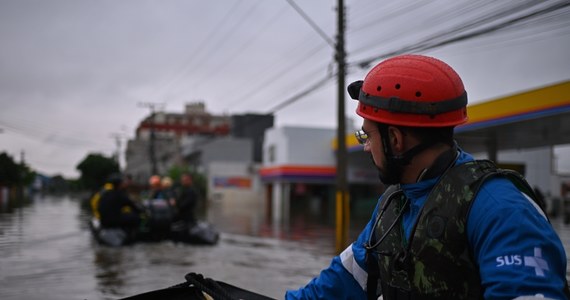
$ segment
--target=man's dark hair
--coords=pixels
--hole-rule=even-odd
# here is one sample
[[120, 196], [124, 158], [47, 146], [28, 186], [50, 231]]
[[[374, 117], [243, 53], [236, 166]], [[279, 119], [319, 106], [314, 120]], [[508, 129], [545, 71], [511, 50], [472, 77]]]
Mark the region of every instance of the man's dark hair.
[[436, 142], [444, 143], [453, 146], [454, 142], [454, 127], [415, 127], [399, 126], [395, 126], [405, 133], [413, 136], [417, 138], [421, 143]]
[[410, 133], [416, 137], [422, 142], [436, 141], [447, 144], [451, 146], [454, 144], [454, 127], [408, 127], [407, 129]]

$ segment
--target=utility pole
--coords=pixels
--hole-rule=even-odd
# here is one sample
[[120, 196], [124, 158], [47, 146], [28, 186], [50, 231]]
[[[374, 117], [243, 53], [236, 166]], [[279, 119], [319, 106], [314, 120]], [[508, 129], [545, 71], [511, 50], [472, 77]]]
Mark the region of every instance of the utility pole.
[[345, 69], [346, 65], [345, 61], [346, 57], [344, 39], [345, 24], [344, 7], [343, 0], [338, 0], [337, 14], [338, 26], [335, 56], [338, 68], [338, 109], [337, 146], [336, 203], [336, 242], [335, 244], [337, 253], [342, 252], [347, 245], [350, 217], [350, 213], [349, 196], [347, 180], [347, 155], [346, 144], [345, 93]]
[[336, 241], [335, 246], [338, 254], [347, 247], [350, 216], [349, 194], [347, 180], [347, 157], [346, 142], [345, 138], [346, 134], [345, 117], [345, 77], [346, 57], [344, 41], [345, 21], [343, 0], [338, 0], [338, 5], [337, 10], [338, 30], [336, 44], [330, 39], [326, 35], [292, 0], [286, 0], [319, 34], [329, 45], [334, 46], [335, 52], [335, 60], [338, 66], [338, 71], [337, 75], [338, 81], [338, 116], [337, 139], [337, 143], [336, 194]]
[[139, 104], [140, 106], [150, 108], [151, 112], [150, 117], [150, 125], [149, 123], [150, 131], [149, 152], [149, 156], [151, 163], [151, 175], [159, 174], [158, 173], [156, 156], [155, 141], [156, 140], [155, 133], [155, 118], [156, 112], [158, 108], [162, 109], [165, 103], [156, 103], [144, 102]]
[[120, 160], [121, 154], [121, 143], [122, 145], [121, 139], [125, 138], [125, 135], [120, 133], [111, 133], [110, 136], [112, 138], [115, 140], [116, 147], [115, 158], [116, 161], [119, 166], [119, 170], [121, 166], [121, 158]]

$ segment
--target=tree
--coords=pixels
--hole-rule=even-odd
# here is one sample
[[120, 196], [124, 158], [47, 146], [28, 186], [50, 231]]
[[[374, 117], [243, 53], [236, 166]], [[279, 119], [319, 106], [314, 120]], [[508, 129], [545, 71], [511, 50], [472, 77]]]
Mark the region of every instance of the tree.
[[20, 170], [20, 166], [14, 161], [12, 157], [7, 154], [8, 153], [2, 152], [4, 153], [0, 153], [0, 185], [10, 186], [19, 185], [21, 182]]
[[35, 178], [36, 174], [30, 167], [23, 163], [18, 164], [7, 153], [3, 152], [4, 153], [0, 153], [0, 186], [22, 186], [31, 184]]
[[37, 173], [28, 166], [29, 165], [23, 164], [18, 165], [19, 170], [20, 184], [26, 185], [27, 186], [32, 184], [36, 177]]
[[80, 171], [81, 175], [79, 180], [84, 187], [90, 189], [91, 191], [95, 191], [101, 187], [105, 182], [106, 178], [113, 173], [119, 172], [119, 165], [113, 158], [104, 156], [104, 155], [96, 153], [91, 153], [76, 166], [76, 169]]

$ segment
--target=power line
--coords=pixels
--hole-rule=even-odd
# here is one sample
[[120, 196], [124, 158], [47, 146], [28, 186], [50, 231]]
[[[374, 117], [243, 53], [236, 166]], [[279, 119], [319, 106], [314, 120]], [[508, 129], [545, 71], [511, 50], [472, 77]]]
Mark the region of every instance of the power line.
[[301, 16], [304, 20], [308, 22], [311, 27], [333, 48], [336, 47], [334, 41], [328, 37], [328, 35], [321, 29], [318, 26], [293, 0], [286, 0]]
[[[262, 84], [260, 84], [253, 89], [248, 93], [241, 97], [237, 100], [234, 102], [237, 102], [243, 105], [242, 99], [243, 101], [245, 97], [247, 102], [250, 102], [255, 99], [251, 97], [253, 95], [261, 92], [265, 89], [267, 89], [272, 85], [268, 84], [276, 80], [275, 79], [279, 78], [283, 78], [284, 74], [285, 73], [277, 72], [274, 77], [259, 76], [262, 78], [269, 78], [266, 80], [264, 80]], [[300, 81], [306, 81], [305, 77], [306, 78], [311, 78], [306, 75], [305, 75], [301, 77], [297, 76], [299, 82]], [[292, 65], [291, 64], [291, 68], [288, 68], [287, 71], [291, 70], [291, 69], [300, 65], [300, 63], [296, 63]], [[234, 105], [230, 105], [230, 107], [234, 107]], [[279, 82], [283, 82], [281, 79]], [[296, 83], [294, 86], [298, 86]], [[266, 69], [270, 69], [272, 68], [268, 68]]]
[[[162, 88], [154, 94], [159, 94], [173, 86], [176, 82], [182, 79], [188, 71], [195, 69], [195, 65], [197, 61], [199, 62], [203, 60], [203, 54], [207, 54], [210, 52], [203, 52], [208, 48], [205, 46], [208, 42], [214, 40], [211, 38], [217, 35], [217, 34], [225, 23], [226, 20], [234, 13], [236, 9], [239, 5], [241, 0], [236, 0], [233, 6], [229, 6], [227, 11], [220, 19], [220, 20], [214, 28], [206, 34], [202, 40], [195, 44], [199, 46], [196, 51], [190, 51], [190, 55], [185, 61], [179, 71], [174, 74], [172, 78], [164, 84]], [[200, 60], [197, 58], [200, 57]]]
[[333, 78], [337, 75], [335, 72], [334, 74], [330, 74], [319, 80], [307, 88], [281, 102], [269, 110], [267, 114], [273, 114], [278, 111], [286, 107], [308, 95], [322, 87], [328, 81]]
[[[231, 36], [240, 29], [248, 18], [246, 16], [250, 15], [257, 7], [260, 3], [255, 3], [248, 11], [243, 14], [243, 17], [238, 18], [237, 24], [231, 27], [230, 30], [225, 33], [211, 49], [214, 49], [207, 52], [205, 57], [212, 57], [214, 53], [218, 52], [221, 49], [223, 49], [223, 45], [228, 42]], [[194, 66], [194, 70], [198, 69], [208, 60], [205, 58], [198, 60], [198, 65]], [[196, 85], [200, 84], [200, 80], [192, 85], [188, 85], [194, 88]]]
[[255, 99], [256, 98], [251, 97], [263, 90], [263, 88], [269, 85], [293, 70], [294, 69], [304, 65], [304, 63], [309, 60], [315, 55], [321, 51], [325, 46], [325, 44], [322, 44], [312, 49], [305, 54], [301, 56], [299, 60], [293, 62], [284, 69], [276, 71], [274, 76], [261, 76], [266, 79], [262, 81], [253, 86], [247, 93], [233, 101], [229, 106], [234, 107], [242, 105]]
[[[305, 62], [322, 50], [325, 44], [321, 44], [316, 47], [303, 54], [298, 56], [300, 59], [286, 66], [284, 70], [277, 70], [273, 76], [267, 76], [260, 74], [259, 77], [264, 78], [263, 82], [257, 84], [241, 97], [237, 98], [226, 106], [234, 108], [237, 106], [242, 105], [246, 102], [250, 102], [256, 98], [251, 97], [261, 91], [266, 87], [271, 86], [271, 83], [276, 81], [281, 78], [283, 78], [285, 74], [289, 73], [294, 69], [303, 66]], [[287, 0], [290, 5], [318, 32], [327, 37], [323, 39], [326, 43], [333, 41], [325, 35], [327, 34], [317, 26], [300, 7], [293, 2]], [[303, 49], [307, 42], [303, 42], [292, 47], [292, 51], [299, 49]], [[239, 88], [230, 89], [233, 91], [239, 91], [244, 88], [243, 84], [240, 84]], [[263, 69], [268, 73], [267, 71], [275, 71], [276, 69], [272, 67], [267, 67]], [[210, 78], [213, 76], [204, 76], [204, 78]], [[313, 40], [312, 36], [309, 40]]]
[[49, 132], [42, 130], [46, 127], [41, 126], [37, 126], [27, 127], [26, 125], [10, 123], [6, 121], [0, 121], [0, 125], [4, 126], [5, 133], [9, 132], [13, 132], [43, 143], [52, 144], [59, 144], [68, 147], [84, 147], [96, 145], [101, 147], [103, 144], [98, 143], [93, 140], [90, 140], [81, 138], [67, 134], [62, 134], [55, 132]]
[[[410, 51], [423, 51], [440, 47], [457, 42], [491, 33], [499, 30], [519, 23], [526, 20], [553, 12], [568, 6], [570, 6], [570, 3], [566, 3], [562, 2], [534, 12], [529, 13], [513, 19], [501, 22], [491, 27], [481, 29], [468, 33], [454, 37], [448, 37], [447, 39], [443, 39], [436, 43], [431, 44], [427, 43], [431, 40], [431, 37], [425, 39], [417, 45], [406, 46], [401, 48], [400, 49], [367, 59], [348, 64], [350, 66], [359, 66], [361, 67], [370, 63], [375, 60]], [[300, 100], [324, 85], [324, 84], [335, 76], [328, 75], [310, 86], [302, 90], [293, 96], [281, 102], [268, 111], [271, 113], [275, 113], [291, 104]], [[446, 35], [440, 34], [440, 38]], [[503, 11], [498, 14], [502, 14]]]
[[[373, 26], [378, 25], [378, 23], [386, 23], [393, 19], [398, 18], [402, 18], [403, 15], [411, 13], [415, 10], [418, 10], [431, 3], [428, 1], [422, 1], [419, 3], [415, 2], [411, 2], [403, 6], [398, 1], [398, 8], [390, 10], [386, 10], [379, 8], [375, 7], [375, 9], [365, 11], [366, 15], [372, 14], [373, 16], [372, 20], [366, 21], [347, 31], [350, 33], [354, 33]], [[365, 17], [360, 15], [358, 19], [362, 19]], [[383, 14], [379, 16], [378, 12], [383, 12]]]
[[[433, 7], [433, 2], [423, 0], [422, 5], [429, 5], [423, 10], [417, 11], [415, 15], [413, 10], [401, 11], [393, 9], [377, 19], [382, 23], [375, 23], [378, 27], [383, 28], [389, 26], [390, 30], [384, 30], [381, 35], [376, 35], [381, 39], [375, 39], [369, 38], [370, 42], [359, 46], [351, 50], [351, 54], [354, 55], [380, 45], [385, 48], [392, 44], [397, 44], [397, 47], [401, 47], [402, 40], [415, 40], [426, 37], [422, 31], [429, 29], [431, 32], [445, 24], [444, 30], [449, 30], [450, 24], [458, 18], [462, 18], [460, 24], [465, 23], [468, 18], [469, 14], [481, 14], [481, 6], [480, 2], [471, 2], [461, 5], [451, 5], [442, 9], [439, 6]], [[417, 19], [423, 23], [421, 27], [408, 22], [398, 22], [398, 20], [405, 20], [407, 19]], [[420, 16], [426, 16], [425, 11], [436, 12], [429, 14], [428, 18]], [[363, 30], [355, 30], [352, 34], [359, 32]]]
[[[369, 65], [373, 61], [388, 57], [402, 53], [414, 51], [423, 51], [435, 48], [487, 34], [491, 33], [516, 24], [533, 17], [548, 13], [570, 6], [570, 2], [562, 2], [551, 6], [508, 20], [501, 21], [494, 25], [478, 29], [451, 37], [448, 36], [459, 31], [464, 31], [473, 27], [476, 25], [482, 24], [486, 21], [496, 21], [485, 18], [476, 22], [469, 23], [446, 32], [442, 33], [426, 38], [418, 43], [415, 43], [396, 50], [369, 58], [357, 61], [350, 64], [358, 65], [362, 67]], [[503, 16], [506, 11], [502, 11], [497, 14]]]
[[[268, 22], [263, 25], [257, 33], [247, 40], [243, 40], [241, 44], [237, 49], [232, 52], [232, 55], [227, 56], [227, 59], [219, 63], [217, 66], [210, 69], [214, 71], [201, 77], [206, 78], [216, 78], [216, 75], [226, 69], [235, 59], [238, 56], [248, 47], [252, 45], [255, 40], [266, 30], [270, 28], [270, 25], [276, 21], [286, 11], [284, 6], [284, 8], [278, 11], [275, 15], [268, 19]], [[200, 83], [206, 80], [200, 80], [194, 87], [194, 88], [198, 87]]]

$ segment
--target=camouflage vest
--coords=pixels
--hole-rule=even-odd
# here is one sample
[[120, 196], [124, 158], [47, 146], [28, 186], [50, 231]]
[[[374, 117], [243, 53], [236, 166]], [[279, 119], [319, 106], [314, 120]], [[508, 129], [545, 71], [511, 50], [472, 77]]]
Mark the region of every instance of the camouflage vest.
[[400, 217], [408, 208], [408, 201], [401, 190], [394, 192], [383, 201], [385, 211], [379, 215], [380, 219], [376, 224], [374, 236], [376, 242], [383, 239], [374, 249], [378, 257], [378, 265], [383, 299], [480, 299], [483, 293], [478, 269], [473, 260], [468, 244], [466, 232], [467, 219], [472, 202], [483, 182], [491, 176], [507, 176], [519, 189], [535, 199], [533, 191], [521, 175], [513, 171], [498, 169], [491, 161], [483, 160], [469, 162], [449, 169], [431, 191], [412, 230], [410, 241], [406, 240]]

